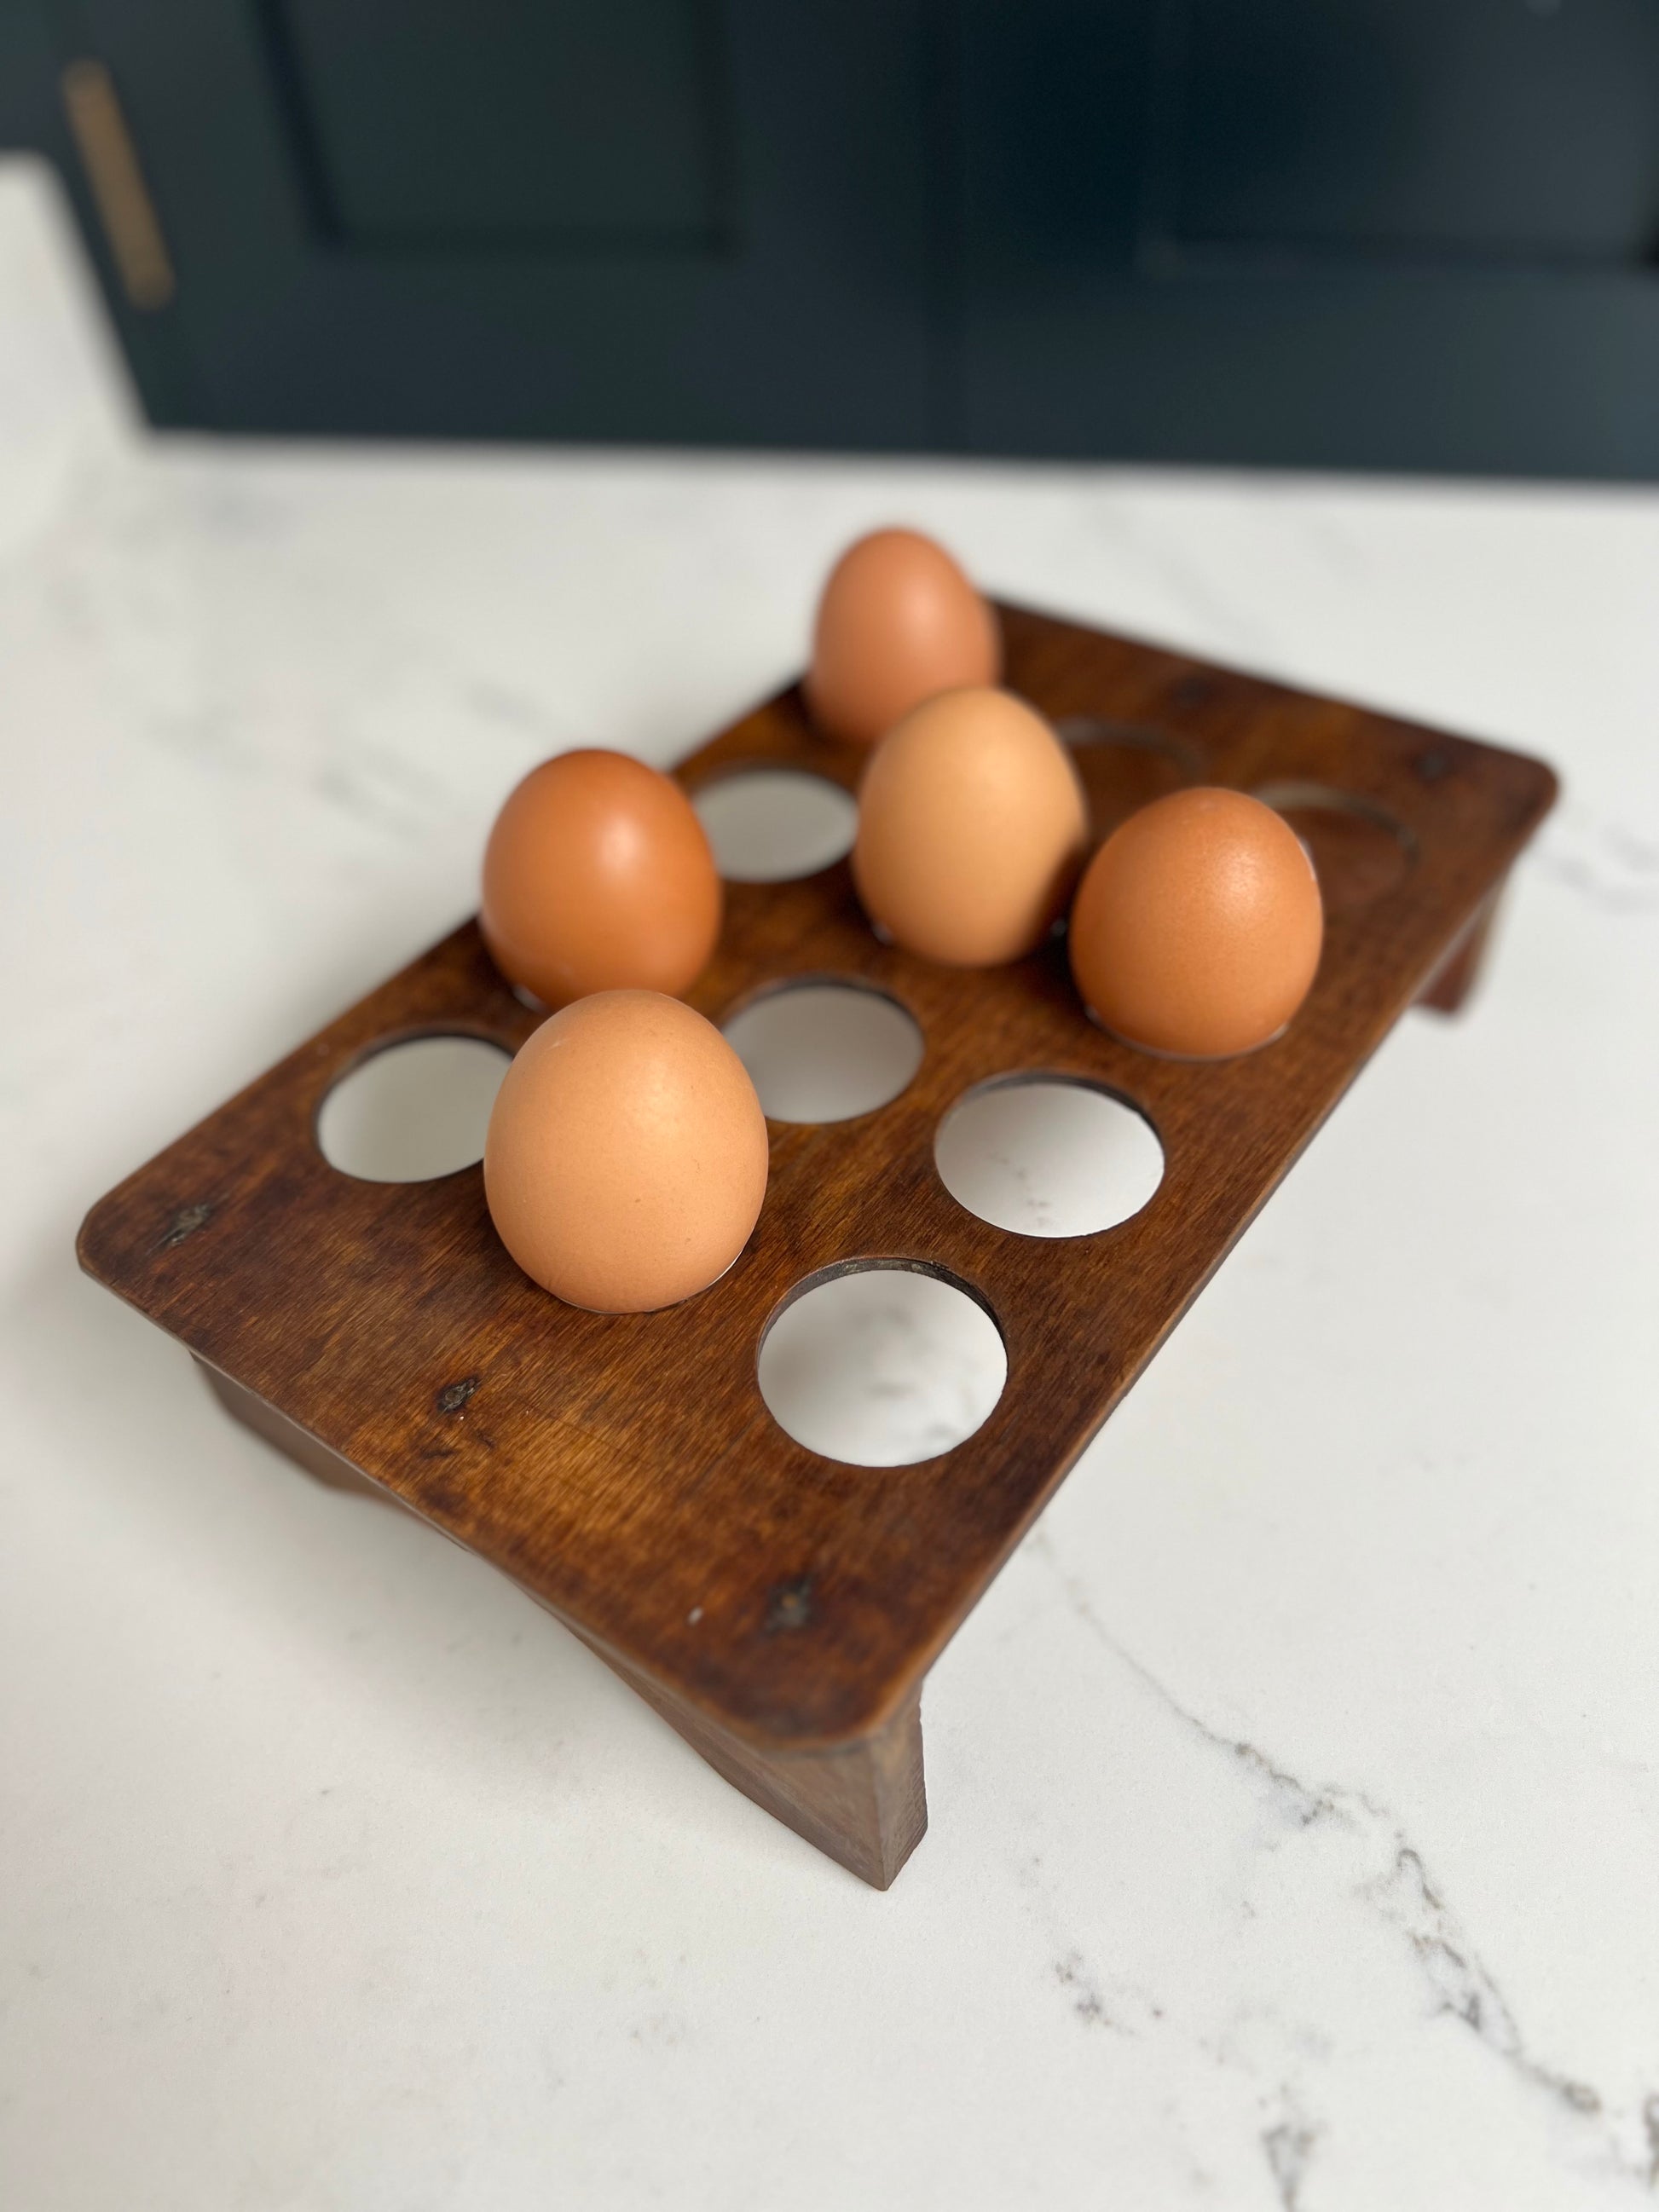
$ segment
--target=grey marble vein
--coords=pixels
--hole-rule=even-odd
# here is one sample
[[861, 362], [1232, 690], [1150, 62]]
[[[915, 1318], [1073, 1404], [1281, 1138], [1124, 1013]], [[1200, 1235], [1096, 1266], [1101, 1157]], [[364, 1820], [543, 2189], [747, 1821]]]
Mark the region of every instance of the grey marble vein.
[[[1049, 1534], [1040, 1526], [1026, 1540], [1026, 1549], [1046, 1566], [1071, 1611], [1097, 1641], [1176, 1719], [1261, 1792], [1282, 1821], [1293, 1831], [1333, 1826], [1352, 1839], [1358, 1865], [1352, 1890], [1404, 1939], [1420, 1970], [1431, 2008], [1460, 2022], [1529, 2090], [1546, 2099], [1577, 2132], [1594, 2166], [1645, 2189], [1654, 2185], [1659, 2141], [1655, 2130], [1659, 2091], [1641, 2100], [1639, 2148], [1626, 2114], [1613, 2113], [1601, 2091], [1533, 2051], [1519, 2021], [1469, 1935], [1427, 1872], [1423, 1856], [1389, 1809], [1357, 1785], [1307, 1782], [1249, 1740], [1231, 1736], [1187, 1706], [1106, 1626], [1081, 1579], [1067, 1571]], [[1283, 2203], [1295, 2209], [1316, 2129], [1297, 2129], [1281, 2122], [1263, 2138]], [[1080, 1966], [1070, 1985], [1096, 1986], [1081, 1979]]]

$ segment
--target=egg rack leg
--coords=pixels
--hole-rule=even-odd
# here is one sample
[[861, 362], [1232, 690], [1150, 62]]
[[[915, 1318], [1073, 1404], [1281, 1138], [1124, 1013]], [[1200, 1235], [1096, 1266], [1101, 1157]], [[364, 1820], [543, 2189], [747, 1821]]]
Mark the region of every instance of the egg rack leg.
[[726, 1780], [822, 1851], [878, 1890], [890, 1887], [927, 1828], [919, 1690], [884, 1727], [869, 1736], [830, 1750], [788, 1753], [764, 1753], [662, 1690], [611, 1653], [589, 1645]]
[[[591, 1650], [648, 1704], [726, 1781], [830, 1857], [878, 1889], [888, 1888], [925, 1832], [927, 1823], [919, 1688], [882, 1728], [848, 1744], [821, 1751], [777, 1753], [763, 1751], [657, 1685], [617, 1655], [584, 1636]], [[228, 1413], [326, 1486], [400, 1507], [400, 1501], [252, 1392], [199, 1361], [205, 1378]]]
[[400, 1502], [360, 1473], [356, 1468], [244, 1386], [236, 1383], [202, 1360], [197, 1362], [201, 1372], [226, 1412], [326, 1486], [368, 1497], [387, 1504], [398, 1505]]
[[1504, 884], [1501, 882], [1484, 901], [1418, 998], [1417, 1004], [1448, 1015], [1462, 1010], [1484, 969], [1490, 951], [1495, 922]]

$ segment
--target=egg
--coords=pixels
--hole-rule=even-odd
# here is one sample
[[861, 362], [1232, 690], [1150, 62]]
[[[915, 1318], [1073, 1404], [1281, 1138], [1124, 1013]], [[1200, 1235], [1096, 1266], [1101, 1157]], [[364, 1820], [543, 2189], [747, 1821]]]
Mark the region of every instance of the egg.
[[1320, 891], [1309, 855], [1286, 822], [1266, 805], [1236, 790], [1193, 787], [1164, 797], [1125, 821], [1097, 852], [1079, 885], [1070, 922], [1069, 955], [1079, 992], [1101, 1024], [1127, 1042], [1166, 1054], [1194, 1058], [1224, 1057], [1250, 1051], [1276, 1036], [1301, 1006], [1318, 968], [1324, 927]]
[[672, 779], [629, 756], [591, 748], [566, 753], [535, 768], [509, 794], [491, 830], [484, 855], [480, 925], [486, 945], [501, 973], [545, 1006], [556, 1007], [601, 989], [639, 987], [675, 994], [687, 988], [707, 963], [719, 935], [723, 889], [705, 833], [689, 799]]
[[538, 1285], [568, 1304], [604, 1313], [643, 1312], [673, 1304], [707, 1287], [732, 1267], [757, 1224], [768, 1182], [769, 1146], [765, 1119], [747, 1071], [718, 1030], [682, 1001], [653, 991], [625, 990], [590, 994], [546, 1019], [520, 1050], [501, 1085], [488, 1127], [483, 1161], [484, 1197], [496, 1230], [514, 1261]]
[[924, 957], [952, 966], [982, 967], [1012, 961], [1034, 950], [1058, 916], [1076, 876], [1087, 836], [1084, 791], [1069, 754], [1039, 714], [1006, 690], [981, 688], [946, 692], [915, 708], [889, 732], [872, 755], [862, 781], [852, 867], [858, 894], [872, 922], [898, 945]]
[[809, 712], [823, 732], [853, 744], [872, 744], [914, 707], [945, 689], [995, 684], [1001, 672], [1001, 641], [995, 616], [945, 549], [920, 533], [886, 528], [860, 539], [842, 556], [827, 580], [817, 608], [811, 664], [804, 685]]

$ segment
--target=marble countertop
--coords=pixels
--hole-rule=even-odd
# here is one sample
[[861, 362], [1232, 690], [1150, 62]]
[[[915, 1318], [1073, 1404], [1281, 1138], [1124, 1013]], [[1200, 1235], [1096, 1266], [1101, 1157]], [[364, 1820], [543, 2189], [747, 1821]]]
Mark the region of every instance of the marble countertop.
[[[136, 416], [49, 179], [0, 167], [0, 703], [8, 945], [0, 1581], [0, 2199], [20, 2212], [514, 2212], [516, 2207], [1257, 2207], [1350, 2212], [1635, 2203], [1659, 2173], [1659, 493], [805, 459], [240, 446], [147, 436]], [[549, 750], [586, 741], [669, 760], [799, 662], [815, 583], [845, 538], [890, 518], [936, 530], [1001, 592], [1547, 755], [1565, 774], [1565, 801], [1521, 872], [1489, 982], [1463, 1019], [1403, 1024], [1085, 1459], [933, 1673], [925, 1702], [933, 1830], [891, 1893], [870, 1892], [729, 1790], [557, 1625], [473, 1559], [401, 1518], [311, 1486], [218, 1413], [177, 1348], [76, 1273], [71, 1239], [85, 1206], [123, 1173], [469, 909], [480, 836], [507, 782]]]

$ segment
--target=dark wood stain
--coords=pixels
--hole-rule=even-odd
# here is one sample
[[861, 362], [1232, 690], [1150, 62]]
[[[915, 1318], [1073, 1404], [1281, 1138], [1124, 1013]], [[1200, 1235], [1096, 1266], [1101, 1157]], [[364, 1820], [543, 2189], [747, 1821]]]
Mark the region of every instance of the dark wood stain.
[[[1249, 1058], [1199, 1066], [1152, 1059], [1101, 1034], [1079, 1010], [1059, 945], [1006, 969], [970, 975], [933, 967], [878, 942], [861, 917], [845, 862], [795, 884], [731, 887], [722, 940], [690, 1000], [716, 1021], [761, 986], [802, 975], [862, 978], [909, 1008], [927, 1043], [918, 1076], [889, 1108], [845, 1124], [773, 1127], [772, 1181], [760, 1224], [740, 1262], [709, 1291], [664, 1315], [605, 1318], [560, 1306], [521, 1277], [492, 1234], [477, 1168], [409, 1187], [357, 1182], [329, 1168], [313, 1140], [316, 1112], [332, 1083], [376, 1046], [434, 1031], [478, 1036], [515, 1049], [536, 1024], [495, 973], [471, 922], [441, 941], [121, 1184], [89, 1214], [79, 1241], [82, 1266], [198, 1355], [234, 1409], [330, 1480], [354, 1469], [515, 1578], [604, 1655], [731, 1778], [872, 1880], [889, 1880], [921, 1828], [918, 1696], [924, 1674], [1074, 1462], [1392, 1025], [1420, 995], [1449, 1007], [1467, 988], [1496, 890], [1554, 797], [1554, 776], [1540, 763], [1012, 607], [1003, 609], [1010, 684], [1054, 719], [1076, 715], [1162, 735], [1198, 781], [1317, 787], [1397, 828], [1411, 865], [1352, 887], [1332, 878], [1325, 957], [1311, 996], [1284, 1038]], [[985, 1426], [951, 1453], [907, 1469], [866, 1469], [821, 1460], [781, 1432], [757, 1394], [756, 1351], [769, 1318], [805, 1275], [872, 1257], [916, 1261], [963, 1280], [994, 1314], [1008, 1348], [1007, 1388]], [[982, 1224], [946, 1194], [933, 1166], [933, 1134], [952, 1102], [977, 1083], [1031, 1068], [1102, 1082], [1140, 1107], [1163, 1141], [1165, 1179], [1141, 1214], [1094, 1237], [1034, 1241]], [[689, 789], [749, 763], [803, 768], [853, 788], [862, 757], [816, 735], [793, 687], [742, 718], [684, 763]], [[1100, 830], [1120, 819], [1146, 748], [1085, 743], [1076, 753]], [[836, 1826], [815, 1813], [814, 1759], [831, 1758]], [[1349, 844], [1336, 836], [1316, 858], [1339, 872]]]

